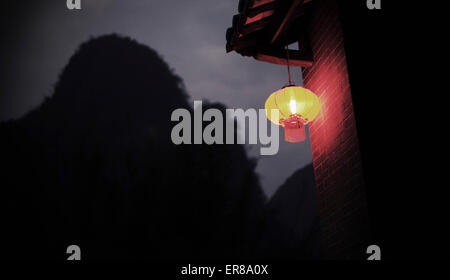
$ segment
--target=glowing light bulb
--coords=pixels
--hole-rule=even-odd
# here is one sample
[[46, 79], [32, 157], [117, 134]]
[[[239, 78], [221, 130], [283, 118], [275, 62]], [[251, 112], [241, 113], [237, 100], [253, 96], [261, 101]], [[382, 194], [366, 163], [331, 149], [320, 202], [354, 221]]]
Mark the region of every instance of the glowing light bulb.
[[294, 99], [290, 100], [290, 108], [291, 114], [295, 114], [296, 112], [296, 100], [292, 100]]

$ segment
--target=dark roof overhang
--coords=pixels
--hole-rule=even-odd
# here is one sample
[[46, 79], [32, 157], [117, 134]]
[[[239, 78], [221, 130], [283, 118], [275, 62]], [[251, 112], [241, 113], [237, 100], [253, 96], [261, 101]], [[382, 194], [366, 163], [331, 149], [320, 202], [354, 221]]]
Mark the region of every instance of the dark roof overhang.
[[253, 57], [258, 60], [276, 64], [287, 65], [287, 53], [285, 49], [286, 45], [299, 41], [299, 46], [298, 50], [289, 50], [289, 65], [306, 67], [312, 65], [313, 59], [308, 37], [306, 30], [308, 22], [309, 8], [311, 0], [240, 0], [238, 8], [239, 13], [233, 16], [232, 27], [228, 28], [226, 32], [226, 37], [227, 41], [226, 48], [227, 52], [235, 51], [241, 55]]

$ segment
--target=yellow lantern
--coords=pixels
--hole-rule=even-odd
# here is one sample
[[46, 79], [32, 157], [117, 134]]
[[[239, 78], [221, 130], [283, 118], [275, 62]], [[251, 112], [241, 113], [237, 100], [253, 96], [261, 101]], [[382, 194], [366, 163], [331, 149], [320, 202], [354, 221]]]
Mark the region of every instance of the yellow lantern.
[[[320, 108], [319, 98], [311, 91], [302, 87], [290, 84], [275, 92], [270, 95], [265, 104], [267, 118], [275, 124], [283, 126], [285, 129], [285, 140], [289, 142], [300, 142], [305, 140], [305, 133], [304, 126], [312, 121], [318, 115]], [[271, 113], [271, 109], [278, 109], [278, 116]]]

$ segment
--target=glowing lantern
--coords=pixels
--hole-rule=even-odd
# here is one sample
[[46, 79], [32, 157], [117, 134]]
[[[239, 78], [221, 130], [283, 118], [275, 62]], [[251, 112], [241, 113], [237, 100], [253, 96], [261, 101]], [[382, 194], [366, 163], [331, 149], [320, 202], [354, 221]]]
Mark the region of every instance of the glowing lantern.
[[[304, 126], [313, 120], [318, 115], [320, 108], [319, 98], [311, 91], [302, 87], [291, 84], [275, 92], [270, 95], [265, 104], [267, 118], [275, 124], [283, 126], [285, 130], [285, 140], [289, 142], [300, 142], [305, 140], [305, 131]], [[270, 114], [272, 109], [278, 109], [278, 116]]]

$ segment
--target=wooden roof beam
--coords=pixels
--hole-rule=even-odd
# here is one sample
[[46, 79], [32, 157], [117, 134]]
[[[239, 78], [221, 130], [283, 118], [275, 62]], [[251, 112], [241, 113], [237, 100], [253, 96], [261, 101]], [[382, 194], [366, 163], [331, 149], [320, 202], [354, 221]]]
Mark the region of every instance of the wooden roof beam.
[[280, 37], [284, 34], [285, 34], [286, 30], [289, 26], [289, 25], [295, 18], [298, 14], [298, 12], [301, 8], [301, 7], [304, 2], [304, 0], [293, 0], [291, 4], [287, 10], [287, 13], [285, 14], [281, 11], [274, 22], [276, 29], [273, 36], [272, 37], [270, 43], [272, 44]]
[[253, 22], [245, 25], [238, 29], [238, 33], [239, 33], [238, 37], [240, 36], [244, 36], [250, 33], [263, 29], [268, 25], [271, 20], [272, 16], [268, 16], [258, 21]]
[[275, 2], [270, 2], [260, 6], [258, 6], [254, 8], [249, 9], [246, 15], [247, 17], [251, 18], [263, 12], [273, 10], [278, 6], [278, 2], [274, 1]]
[[[286, 50], [275, 51], [261, 50], [253, 57], [257, 60], [271, 63], [281, 65], [287, 65], [287, 61]], [[297, 50], [289, 50], [289, 66], [306, 67], [310, 67], [313, 63], [313, 59], [311, 55], [307, 53]]]

